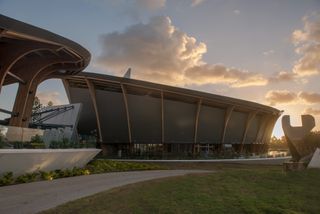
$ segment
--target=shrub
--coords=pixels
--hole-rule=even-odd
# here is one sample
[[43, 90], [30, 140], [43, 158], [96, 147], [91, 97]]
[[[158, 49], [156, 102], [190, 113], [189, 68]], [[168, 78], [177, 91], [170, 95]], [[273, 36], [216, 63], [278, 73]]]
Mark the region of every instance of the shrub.
[[35, 172], [33, 173], [27, 173], [23, 175], [18, 176], [15, 181], [15, 183], [27, 183], [36, 181], [39, 175], [39, 173]]
[[75, 176], [75, 173], [73, 169], [64, 169], [66, 170], [61, 170], [59, 175], [62, 177], [71, 177]]
[[32, 137], [31, 136], [31, 140], [30, 143], [31, 147], [36, 149], [45, 148], [45, 144], [41, 136], [37, 135], [36, 135]]
[[15, 141], [14, 143], [13, 141], [13, 145], [14, 149], [23, 149], [24, 147], [24, 143], [19, 141]]
[[141, 170], [152, 170], [163, 169], [163, 168], [159, 166], [154, 164], [140, 163], [126, 162], [122, 162], [107, 160], [95, 160], [91, 162], [87, 165], [87, 167], [91, 173], [100, 173], [116, 171], [122, 171]]
[[0, 150], [2, 147], [3, 149], [5, 145], [3, 137], [0, 132]]
[[50, 144], [49, 148], [53, 149], [68, 148], [78, 148], [79, 146], [79, 145], [73, 142], [66, 138], [63, 138], [62, 141], [51, 141]]
[[46, 180], [52, 180], [56, 178], [58, 178], [58, 174], [57, 174], [53, 171], [48, 172], [40, 171], [40, 175], [41, 179]]
[[32, 137], [31, 136], [31, 140], [30, 143], [43, 144], [44, 144], [44, 142], [42, 138], [40, 137], [42, 136], [36, 135]]
[[8, 172], [4, 174], [0, 179], [0, 186], [9, 185], [14, 183], [13, 173], [12, 172]]
[[60, 148], [59, 147], [59, 142], [57, 141], [51, 141], [49, 147], [49, 148], [54, 149]]
[[51, 180], [59, 178], [70, 177], [74, 176], [87, 175], [94, 173], [100, 173], [121, 171], [140, 170], [147, 170], [164, 169], [159, 166], [154, 164], [138, 163], [122, 162], [106, 160], [94, 160], [88, 164], [85, 168], [81, 168], [75, 167], [72, 169], [56, 170], [48, 172], [42, 171], [32, 173], [28, 173], [21, 175], [14, 179], [12, 172], [8, 172], [3, 175], [0, 179], [0, 186], [8, 185], [16, 183], [25, 183], [32, 182], [38, 180]]

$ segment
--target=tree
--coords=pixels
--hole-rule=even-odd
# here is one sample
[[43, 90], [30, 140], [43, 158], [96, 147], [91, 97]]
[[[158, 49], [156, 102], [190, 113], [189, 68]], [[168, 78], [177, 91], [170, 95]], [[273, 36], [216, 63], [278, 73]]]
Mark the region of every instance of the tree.
[[51, 101], [49, 101], [47, 105], [48, 106], [50, 107], [53, 106], [53, 102]]
[[32, 109], [32, 113], [35, 113], [39, 111], [39, 110], [43, 108], [43, 106], [40, 102], [40, 99], [36, 96], [35, 96]]
[[305, 144], [310, 148], [315, 148], [320, 147], [320, 131], [312, 131], [305, 137], [304, 141], [305, 139]]
[[[32, 121], [34, 122], [38, 121], [41, 117], [41, 114], [36, 114], [39, 113], [40, 113], [43, 108], [47, 106], [42, 105], [39, 98], [36, 96], [35, 96], [32, 109]], [[50, 100], [47, 104], [48, 107], [53, 106], [53, 102], [51, 101]]]
[[284, 136], [280, 137], [282, 138], [278, 138], [274, 136], [272, 137], [271, 138], [269, 144], [269, 149], [274, 150], [287, 150], [288, 148], [286, 140]]
[[44, 106], [40, 103], [40, 99], [36, 96], [35, 96], [32, 108], [32, 112], [33, 118], [32, 116], [32, 121], [35, 122], [39, 120], [41, 116], [40, 114], [35, 114], [39, 112], [40, 112], [43, 107]]

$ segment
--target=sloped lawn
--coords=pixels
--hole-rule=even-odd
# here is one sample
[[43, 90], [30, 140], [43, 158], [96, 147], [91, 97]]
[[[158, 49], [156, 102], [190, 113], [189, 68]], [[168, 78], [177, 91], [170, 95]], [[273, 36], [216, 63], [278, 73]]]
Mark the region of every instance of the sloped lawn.
[[156, 180], [129, 185], [101, 193], [65, 204], [43, 213], [221, 213], [225, 214], [232, 213], [309, 213], [320, 214], [320, 170], [307, 170], [300, 172], [283, 173], [281, 167], [250, 167], [246, 168], [242, 166], [240, 169], [235, 168], [226, 170], [221, 170], [210, 174], [192, 175]]

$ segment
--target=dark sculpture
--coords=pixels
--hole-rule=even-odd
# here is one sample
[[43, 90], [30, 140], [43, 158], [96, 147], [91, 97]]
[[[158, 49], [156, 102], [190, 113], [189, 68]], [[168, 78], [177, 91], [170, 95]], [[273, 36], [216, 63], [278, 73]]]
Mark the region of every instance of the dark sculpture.
[[290, 151], [292, 156], [292, 160], [291, 163], [299, 163], [302, 165], [295, 168], [297, 168], [305, 166], [309, 163], [316, 149], [316, 145], [309, 144], [306, 142], [307, 136], [309, 136], [311, 132], [311, 131], [315, 126], [315, 120], [313, 116], [309, 115], [301, 115], [302, 124], [303, 125], [299, 127], [295, 127], [291, 126], [290, 121], [290, 116], [288, 115], [284, 115], [282, 119], [282, 126], [288, 145]]

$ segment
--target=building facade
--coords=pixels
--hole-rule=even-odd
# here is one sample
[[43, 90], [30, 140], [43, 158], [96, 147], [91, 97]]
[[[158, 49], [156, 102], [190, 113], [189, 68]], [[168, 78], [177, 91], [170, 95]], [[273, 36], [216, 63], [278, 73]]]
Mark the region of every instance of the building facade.
[[83, 108], [79, 120], [78, 130], [79, 134], [86, 135], [96, 134], [98, 140], [106, 152], [113, 155], [121, 153], [126, 155], [143, 153], [147, 151], [154, 151], [160, 153], [175, 153], [196, 154], [200, 152], [217, 152], [229, 149], [236, 153], [260, 153], [264, 151], [269, 140], [275, 123], [281, 112], [275, 108], [247, 101], [191, 90], [126, 78], [83, 72], [80, 74], [63, 78], [68, 97], [71, 103], [83, 103]]
[[51, 78], [59, 78], [63, 81], [70, 103], [82, 103], [82, 108], [78, 125], [78, 133], [85, 139], [91, 139], [93, 135], [107, 154], [115, 155], [140, 155], [144, 153], [169, 154], [182, 154], [217, 153], [229, 150], [236, 154], [251, 153], [261, 153], [266, 149], [266, 145], [269, 141], [274, 125], [281, 112], [275, 108], [243, 100], [143, 81], [131, 79], [91, 73], [82, 72], [90, 61], [91, 55], [85, 48], [70, 40], [40, 28], [0, 15], [0, 93], [3, 86], [15, 83], [19, 84], [18, 91], [12, 111], [0, 108], [1, 112], [9, 115], [8, 120], [3, 120], [0, 124], [18, 127], [29, 127], [32, 115], [32, 107], [38, 85], [45, 80]]

